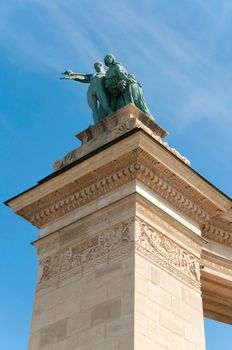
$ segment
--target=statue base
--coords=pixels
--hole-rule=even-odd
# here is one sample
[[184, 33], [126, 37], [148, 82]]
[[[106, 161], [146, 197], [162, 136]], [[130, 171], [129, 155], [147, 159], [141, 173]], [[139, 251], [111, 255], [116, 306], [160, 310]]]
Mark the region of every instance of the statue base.
[[143, 130], [162, 145], [188, 165], [190, 165], [190, 161], [173, 148], [170, 147], [167, 142], [163, 141], [163, 138], [167, 136], [169, 133], [163, 129], [145, 114], [132, 104], [129, 104], [111, 115], [107, 116], [101, 121], [78, 134], [76, 136], [81, 142], [81, 146], [65, 155], [63, 159], [58, 160], [54, 163], [53, 168], [56, 171], [70, 164], [86, 155], [94, 151], [120, 137], [126, 136], [129, 133], [139, 129]]

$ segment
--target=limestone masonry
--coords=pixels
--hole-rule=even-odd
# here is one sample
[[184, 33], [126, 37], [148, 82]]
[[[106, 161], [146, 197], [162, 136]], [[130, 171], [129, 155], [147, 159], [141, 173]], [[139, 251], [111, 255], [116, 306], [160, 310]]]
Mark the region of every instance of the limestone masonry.
[[205, 346], [203, 316], [232, 324], [232, 219], [231, 200], [190, 168], [190, 161], [162, 139], [169, 134], [133, 105], [128, 105], [77, 135], [83, 144], [54, 163], [54, 172], [31, 189], [6, 202], [15, 212], [39, 228], [39, 239], [33, 243], [37, 250], [39, 266], [29, 345], [29, 350], [173, 350], [204, 350]]

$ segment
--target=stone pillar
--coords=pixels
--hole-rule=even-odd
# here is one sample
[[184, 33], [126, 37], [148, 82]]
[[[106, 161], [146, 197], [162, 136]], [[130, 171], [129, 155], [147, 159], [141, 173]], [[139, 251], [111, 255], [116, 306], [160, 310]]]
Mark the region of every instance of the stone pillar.
[[40, 265], [38, 282], [34, 307], [31, 331], [30, 350], [43, 349], [118, 349], [133, 349], [134, 313], [134, 245], [133, 241], [134, 223], [134, 203], [133, 198], [127, 198], [117, 203], [95, 212], [60, 230], [51, 237], [46, 236], [34, 244], [38, 249]]
[[202, 244], [204, 241], [198, 235], [200, 230], [195, 226], [194, 231], [189, 229], [190, 223], [184, 217], [178, 221], [144, 199], [138, 197], [136, 205], [137, 209], [136, 213], [135, 248], [135, 349], [151, 350], [156, 349], [205, 349], [205, 343], [203, 317], [202, 300], [200, 288], [200, 275], [199, 264]]
[[37, 186], [6, 202], [15, 212], [40, 228], [39, 238], [34, 244], [38, 252], [39, 269], [31, 329], [29, 350], [152, 350], [156, 349], [201, 350], [205, 349], [200, 273], [202, 248], [207, 241], [201, 237], [201, 228], [204, 223], [210, 223], [211, 217], [218, 217], [227, 211], [231, 203], [225, 196], [190, 168], [189, 161], [162, 139], [168, 134], [133, 105], [128, 105], [102, 121], [77, 135], [82, 142], [82, 146], [70, 152], [62, 159], [55, 162], [55, 172], [39, 182]]

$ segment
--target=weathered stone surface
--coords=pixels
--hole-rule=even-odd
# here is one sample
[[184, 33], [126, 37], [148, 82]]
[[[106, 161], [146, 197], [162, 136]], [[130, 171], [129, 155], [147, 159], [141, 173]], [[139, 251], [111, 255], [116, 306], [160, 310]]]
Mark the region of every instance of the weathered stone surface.
[[65, 339], [67, 335], [67, 323], [68, 319], [66, 318], [41, 328], [40, 333], [40, 340], [39, 345], [41, 348], [47, 345], [53, 344], [61, 341]]
[[120, 298], [116, 298], [106, 303], [100, 304], [94, 307], [91, 313], [91, 324], [94, 325], [100, 322], [107, 322], [119, 317], [121, 314], [121, 300]]

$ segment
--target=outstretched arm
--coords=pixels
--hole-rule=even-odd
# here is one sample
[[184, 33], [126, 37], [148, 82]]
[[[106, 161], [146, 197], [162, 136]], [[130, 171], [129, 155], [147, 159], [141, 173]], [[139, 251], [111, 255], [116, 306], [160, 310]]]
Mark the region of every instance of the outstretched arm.
[[62, 74], [67, 76], [59, 78], [62, 79], [74, 80], [84, 83], [90, 83], [90, 79], [92, 75], [92, 74], [73, 73], [71, 70], [67, 70], [62, 73]]

